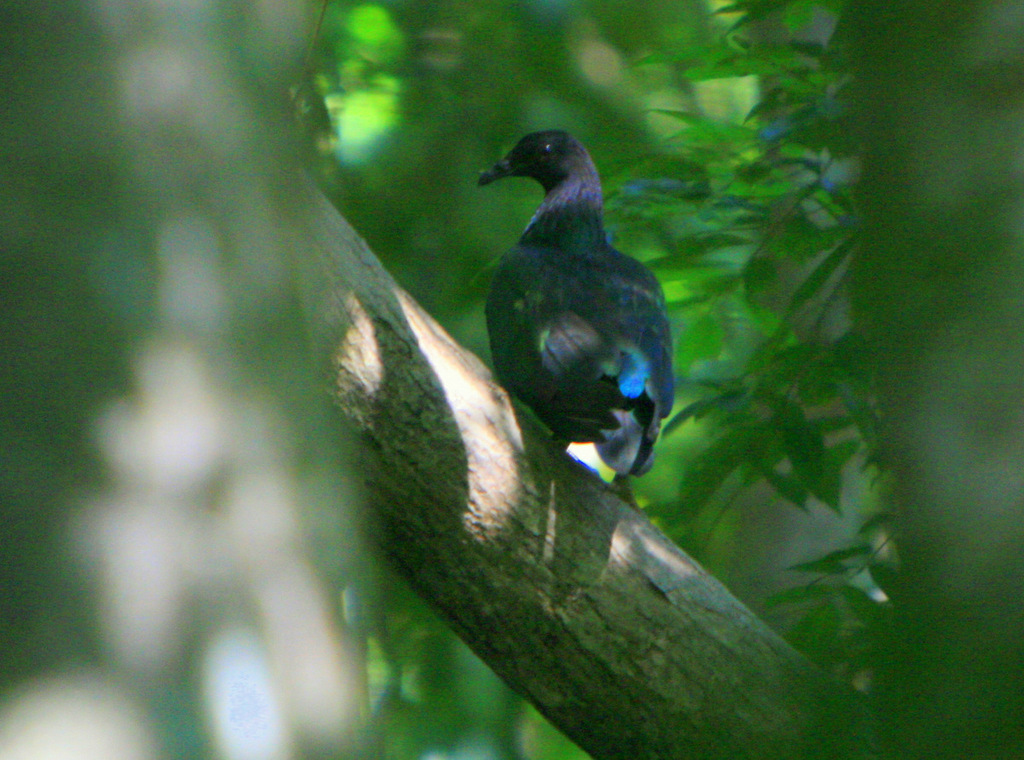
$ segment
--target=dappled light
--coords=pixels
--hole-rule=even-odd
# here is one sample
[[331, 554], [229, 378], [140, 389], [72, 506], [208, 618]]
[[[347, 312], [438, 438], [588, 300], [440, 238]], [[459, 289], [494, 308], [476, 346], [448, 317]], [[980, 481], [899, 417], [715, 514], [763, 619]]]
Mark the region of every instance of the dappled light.
[[[256, 395], [236, 397], [225, 388], [201, 352], [185, 341], [152, 344], [138, 364], [136, 396], [113, 404], [102, 418], [101, 437], [116, 484], [108, 497], [90, 505], [81, 522], [83, 549], [96, 570], [103, 603], [103, 626], [112, 657], [130, 672], [155, 684], [179, 666], [185, 633], [199, 625], [198, 649], [203, 659], [203, 700], [222, 757], [239, 760], [288, 757], [296, 740], [341, 747], [349, 740], [362, 700], [361, 676], [351, 661], [355, 651], [345, 644], [326, 590], [310, 565], [296, 493], [300, 487], [288, 469], [275, 410]], [[236, 600], [220, 612], [221, 599]]]
[[558, 538], [557, 532], [558, 526], [558, 489], [555, 480], [549, 484], [549, 494], [547, 502], [547, 510], [542, 557], [546, 565], [551, 566], [555, 557], [556, 545]]
[[675, 546], [667, 542], [660, 536], [644, 530], [642, 524], [632, 521], [623, 520], [617, 524], [611, 540], [611, 550], [609, 554], [609, 564], [624, 567], [634, 567], [639, 560], [653, 561], [665, 564], [664, 577], [675, 576], [684, 577], [697, 571], [693, 562], [680, 553]]
[[397, 296], [403, 312], [423, 354], [439, 380], [465, 445], [469, 493], [468, 510], [465, 516], [466, 527], [480, 539], [485, 539], [502, 530], [508, 518], [508, 510], [517, 502], [517, 494], [522, 487], [518, 464], [523, 452], [522, 436], [509, 400], [494, 387], [482, 384], [478, 374], [481, 368], [474, 358], [456, 352], [455, 346], [422, 313], [419, 308], [404, 292], [398, 291]]
[[42, 677], [24, 684], [9, 695], [0, 708], [0, 756], [5, 760], [117, 760], [156, 760], [164, 755], [158, 749], [153, 733], [155, 727], [134, 702], [130, 690], [97, 673], [80, 673], [72, 675]]
[[383, 379], [383, 365], [380, 355], [380, 350], [370, 317], [354, 293], [348, 293], [345, 297], [344, 304], [350, 323], [338, 349], [337, 362], [345, 371], [343, 377], [351, 377], [362, 386], [361, 391], [372, 398], [376, 393]]
[[327, 104], [333, 118], [336, 157], [342, 164], [360, 164], [372, 158], [391, 131], [398, 127], [401, 116], [402, 80], [395, 74], [405, 48], [404, 35], [393, 19], [391, 10], [381, 3], [362, 3], [348, 8], [332, 5], [327, 25], [340, 31], [335, 43], [343, 57], [336, 73], [339, 88], [328, 93]]
[[597, 86], [606, 87], [611, 87], [620, 83], [625, 73], [624, 63], [619, 53], [610, 45], [599, 39], [589, 37], [580, 41], [576, 52], [577, 62], [583, 74]]
[[286, 729], [281, 705], [273, 687], [269, 661], [259, 638], [254, 632], [239, 628], [215, 632], [204, 649], [203, 685], [215, 742], [222, 756], [228, 760], [275, 760], [288, 756]]
[[605, 574], [640, 572], [655, 587], [662, 593], [668, 595], [675, 593], [696, 594], [707, 609], [714, 609], [723, 605], [713, 595], [702, 591], [707, 584], [707, 574], [662, 535], [651, 530], [649, 525], [641, 521], [629, 519], [618, 520], [612, 535]]

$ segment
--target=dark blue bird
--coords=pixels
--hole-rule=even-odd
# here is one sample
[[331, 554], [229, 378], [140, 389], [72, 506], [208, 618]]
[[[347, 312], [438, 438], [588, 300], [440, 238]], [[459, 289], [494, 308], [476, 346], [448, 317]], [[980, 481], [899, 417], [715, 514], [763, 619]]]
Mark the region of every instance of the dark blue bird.
[[505, 158], [480, 176], [480, 186], [507, 176], [532, 177], [542, 185], [547, 194], [516, 245], [500, 260], [485, 309], [494, 367], [501, 385], [528, 405], [559, 439], [572, 442], [594, 442], [602, 459], [620, 475], [641, 475], [650, 469], [661, 423], [674, 404], [670, 333], [661, 285], [643, 264], [617, 251], [607, 241], [602, 218], [603, 203], [600, 182], [595, 166], [583, 145], [564, 131], [544, 131], [525, 135]]

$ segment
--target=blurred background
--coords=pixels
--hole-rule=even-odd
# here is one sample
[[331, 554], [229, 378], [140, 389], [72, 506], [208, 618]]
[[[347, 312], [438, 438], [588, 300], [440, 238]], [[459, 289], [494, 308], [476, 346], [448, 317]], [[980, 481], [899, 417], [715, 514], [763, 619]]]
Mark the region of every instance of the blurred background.
[[652, 472], [637, 483], [638, 501], [654, 521], [804, 653], [859, 689], [870, 685], [888, 555], [869, 372], [848, 312], [845, 269], [857, 243], [858, 217], [852, 197], [859, 146], [847, 123], [849, 70], [841, 0], [652, 0], [404, 0], [254, 7], [201, 0], [110, 1], [5, 12], [3, 79], [12, 83], [11, 117], [4, 126], [3, 322], [2, 537], [0, 541], [0, 758], [294, 758], [385, 757], [406, 760], [566, 760], [584, 755], [496, 678], [368, 548], [352, 454], [320, 395], [288, 251], [291, 220], [279, 211], [275, 173], [300, 151], [327, 194], [401, 284], [465, 346], [487, 359], [482, 303], [496, 259], [515, 241], [540, 200], [540, 188], [523, 179], [478, 189], [475, 179], [529, 130], [567, 128], [588, 146], [605, 184], [607, 229], [617, 247], [649, 264], [664, 284], [674, 330], [678, 396]]

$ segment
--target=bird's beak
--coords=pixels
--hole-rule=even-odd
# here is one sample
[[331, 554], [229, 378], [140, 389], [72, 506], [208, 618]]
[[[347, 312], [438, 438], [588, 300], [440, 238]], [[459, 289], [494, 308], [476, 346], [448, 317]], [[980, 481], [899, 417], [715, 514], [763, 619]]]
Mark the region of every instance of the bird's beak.
[[478, 182], [478, 186], [484, 186], [496, 180], [509, 176], [513, 171], [508, 158], [506, 157], [487, 170], [481, 173]]

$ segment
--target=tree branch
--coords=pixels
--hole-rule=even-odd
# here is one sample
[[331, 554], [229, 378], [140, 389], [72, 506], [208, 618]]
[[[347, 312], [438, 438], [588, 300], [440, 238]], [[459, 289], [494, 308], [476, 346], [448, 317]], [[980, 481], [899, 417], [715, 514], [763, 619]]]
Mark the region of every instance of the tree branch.
[[306, 206], [314, 227], [302, 250], [316, 249], [319, 265], [305, 271], [320, 346], [332, 347], [334, 395], [345, 416], [356, 425], [364, 440], [366, 488], [384, 550], [418, 591], [500, 676], [595, 758], [777, 758], [865, 756], [865, 735], [851, 697], [812, 667], [609, 487], [569, 458], [530, 417], [517, 415], [480, 361], [462, 349], [392, 281], [357, 235], [315, 190], [308, 189]]

